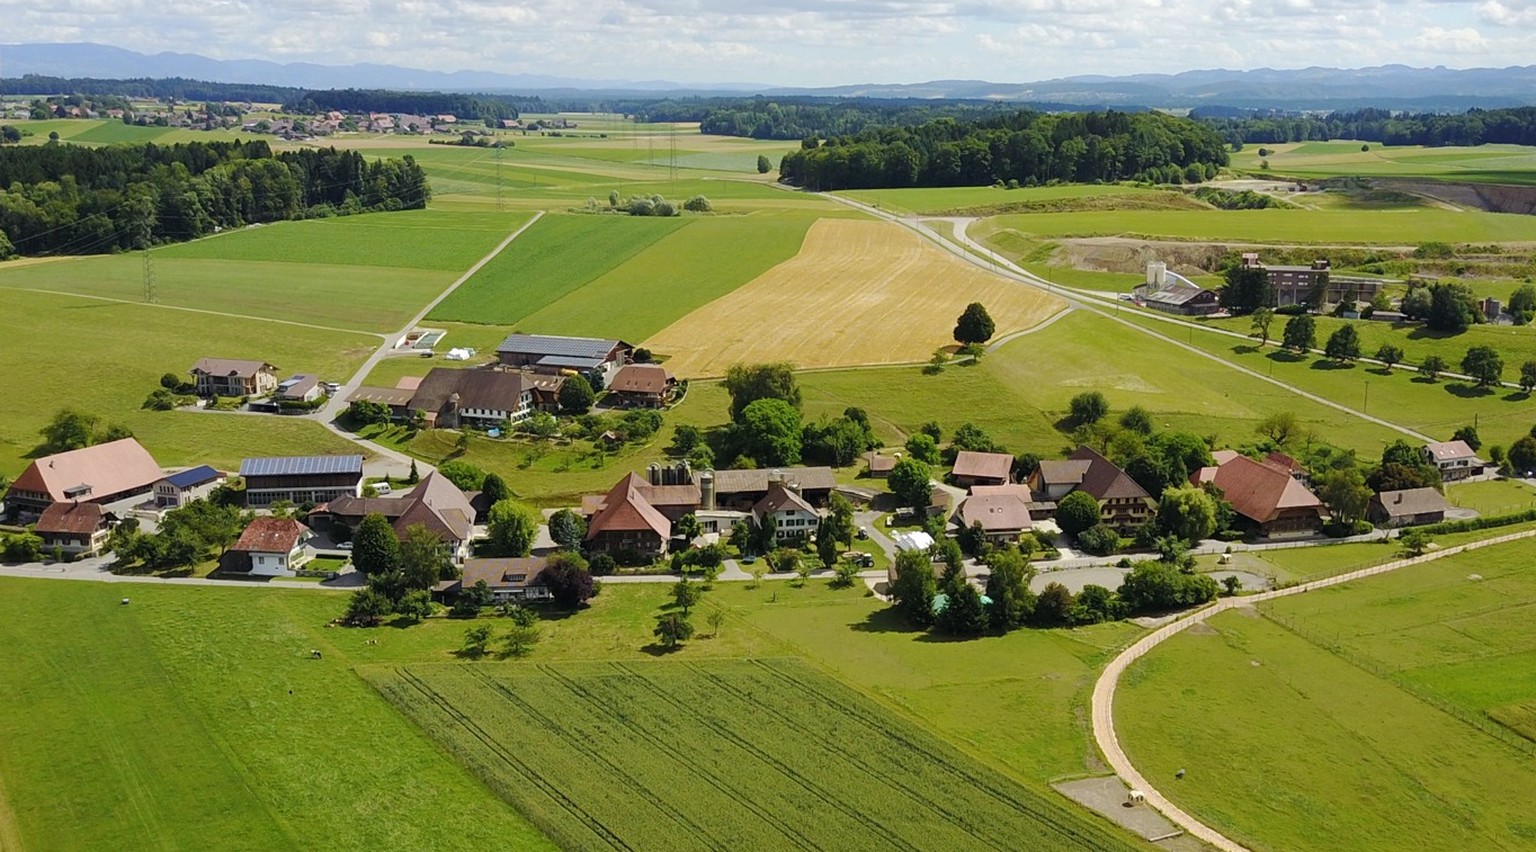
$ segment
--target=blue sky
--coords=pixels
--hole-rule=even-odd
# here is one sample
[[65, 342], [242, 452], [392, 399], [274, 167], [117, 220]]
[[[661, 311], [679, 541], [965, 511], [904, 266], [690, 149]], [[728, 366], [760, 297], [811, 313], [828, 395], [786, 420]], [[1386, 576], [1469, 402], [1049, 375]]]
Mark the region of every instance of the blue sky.
[[372, 62], [449, 71], [462, 69], [614, 79], [668, 79], [683, 82], [723, 81], [816, 86], [866, 82], [915, 82], [934, 79], [1036, 80], [1078, 74], [1119, 74], [1211, 68], [1356, 67], [1392, 63], [1420, 66], [1495, 67], [1536, 62], [1536, 0], [950, 0], [537, 0], [49, 0], [0, 0], [0, 40], [11, 42], [94, 41], [150, 53], [166, 50], [230, 59], [253, 58], [338, 64]]

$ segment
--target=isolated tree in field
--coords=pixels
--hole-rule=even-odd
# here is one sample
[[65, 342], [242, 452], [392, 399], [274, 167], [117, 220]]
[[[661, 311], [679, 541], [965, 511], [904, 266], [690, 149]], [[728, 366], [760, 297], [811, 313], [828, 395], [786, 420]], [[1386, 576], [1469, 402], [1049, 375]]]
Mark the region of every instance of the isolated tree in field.
[[708, 198], [702, 195], [695, 195], [686, 200], [683, 204], [683, 209], [692, 212], [703, 212], [707, 213], [712, 211], [712, 204]]
[[494, 551], [502, 556], [511, 557], [528, 556], [537, 534], [540, 518], [535, 509], [509, 499], [494, 504], [488, 513], [487, 532]]
[[1100, 520], [1100, 508], [1098, 502], [1090, 495], [1083, 491], [1073, 491], [1059, 501], [1057, 509], [1057, 524], [1061, 530], [1069, 535], [1076, 536], [1098, 524]]
[[535, 620], [527, 623], [514, 623], [501, 637], [502, 657], [523, 657], [532, 651], [532, 646], [536, 644], [541, 637], [541, 632]]
[[362, 627], [377, 626], [391, 611], [391, 604], [387, 597], [372, 588], [364, 588], [356, 591], [349, 599], [347, 610], [342, 619], [346, 624]]
[[1507, 453], [1507, 459], [1509, 467], [1518, 474], [1524, 474], [1529, 471], [1536, 470], [1536, 439], [1531, 436], [1523, 436], [1512, 444]]
[[1420, 528], [1411, 528], [1402, 532], [1398, 538], [1398, 543], [1409, 556], [1418, 556], [1423, 554], [1428, 548], [1432, 540], [1430, 535]]
[[1353, 324], [1347, 324], [1340, 327], [1331, 334], [1325, 345], [1325, 355], [1334, 360], [1344, 363], [1352, 362], [1360, 357], [1361, 349], [1358, 331]]
[[1523, 392], [1529, 395], [1536, 389], [1536, 360], [1528, 360], [1521, 365], [1520, 372], [1519, 384]]
[[682, 578], [672, 585], [671, 590], [674, 605], [680, 609], [685, 617], [700, 600], [702, 596], [702, 590], [700, 585], [691, 582], [686, 578]]
[[895, 580], [890, 584], [889, 592], [893, 605], [909, 623], [921, 626], [931, 624], [933, 616], [932, 608], [937, 589], [932, 562], [928, 554], [913, 550], [904, 550], [896, 555], [894, 566]]
[[1502, 359], [1496, 350], [1489, 346], [1473, 346], [1468, 350], [1461, 363], [1462, 372], [1474, 379], [1478, 387], [1497, 385], [1500, 381], [1504, 365]]
[[764, 466], [785, 466], [800, 463], [804, 431], [799, 411], [788, 403], [778, 398], [763, 398], [750, 403], [742, 412], [735, 430], [737, 441], [742, 451]]
[[794, 366], [786, 361], [754, 365], [734, 364], [728, 368], [722, 385], [731, 397], [730, 415], [733, 422], [740, 422], [744, 411], [751, 403], [761, 399], [776, 399], [784, 401], [797, 410], [801, 407], [801, 394], [793, 372]]
[[1422, 375], [1432, 380], [1436, 379], [1447, 369], [1447, 365], [1445, 361], [1441, 356], [1433, 354], [1425, 357], [1421, 363], [1418, 371]]
[[1265, 307], [1260, 307], [1253, 312], [1250, 327], [1261, 339], [1261, 345], [1267, 345], [1274, 316], [1272, 309]]
[[[1506, 310], [1511, 314], [1516, 325], [1526, 325], [1536, 318], [1536, 285], [1524, 284], [1514, 290], [1510, 297]], [[3, 246], [0, 246], [0, 256], [3, 256]]]
[[905, 447], [910, 457], [931, 465], [940, 463], [940, 455], [938, 445], [931, 436], [922, 433], [918, 433], [911, 436], [906, 442]]
[[1278, 446], [1286, 446], [1302, 434], [1304, 428], [1292, 411], [1280, 411], [1267, 416], [1258, 423], [1255, 428], [1256, 433], [1268, 439]]
[[1149, 436], [1156, 430], [1150, 414], [1146, 409], [1140, 406], [1134, 406], [1122, 414], [1118, 420], [1120, 427], [1144, 436]]
[[659, 616], [653, 633], [663, 648], [670, 651], [675, 649], [694, 635], [694, 628], [692, 624], [684, 614], [677, 612], [668, 612]]
[[768, 157], [764, 155], [758, 155], [756, 166], [758, 174], [766, 174], [772, 170], [772, 164]]
[[550, 537], [560, 547], [569, 550], [580, 550], [587, 533], [587, 523], [580, 515], [569, 509], [560, 509], [553, 513], [548, 520]]
[[430, 593], [425, 590], [415, 590], [404, 595], [399, 602], [394, 605], [394, 612], [410, 621], [418, 623], [430, 616], [434, 608]]
[[1316, 324], [1314, 318], [1309, 315], [1303, 314], [1292, 317], [1287, 323], [1283, 332], [1283, 345], [1288, 349], [1303, 353], [1315, 347], [1316, 343]]
[[1186, 486], [1164, 490], [1160, 499], [1157, 516], [1158, 527], [1166, 533], [1192, 544], [1209, 537], [1217, 530], [1217, 505], [1213, 497], [1199, 487]]
[[466, 630], [462, 647], [460, 652], [461, 656], [472, 658], [479, 658], [485, 654], [492, 635], [492, 627], [487, 624], [471, 626]]
[[1347, 524], [1362, 520], [1365, 516], [1372, 493], [1360, 471], [1356, 467], [1326, 471], [1317, 481], [1317, 496], [1327, 505], [1335, 520]]
[[587, 379], [580, 375], [574, 375], [566, 378], [559, 392], [559, 403], [562, 413], [570, 415], [585, 414], [590, 410], [596, 399], [596, 393]]
[[1074, 396], [1069, 403], [1070, 419], [1075, 426], [1082, 426], [1096, 423], [1109, 413], [1109, 405], [1103, 394], [1097, 391], [1089, 391]]
[[711, 611], [706, 618], [706, 621], [709, 625], [711, 629], [711, 638], [717, 638], [720, 634], [721, 629], [727, 617], [725, 610], [716, 608]]
[[386, 574], [398, 570], [401, 564], [401, 552], [399, 540], [388, 519], [378, 513], [371, 513], [364, 517], [353, 537], [352, 563], [358, 571], [369, 576]]
[[1476, 427], [1472, 425], [1465, 425], [1457, 429], [1451, 436], [1452, 441], [1462, 441], [1466, 443], [1470, 449], [1475, 452], [1481, 449], [1482, 443]]
[[896, 462], [887, 478], [887, 483], [902, 505], [919, 512], [926, 511], [932, 500], [931, 470], [928, 465], [914, 458], [905, 458]]
[[968, 305], [958, 319], [953, 334], [955, 340], [964, 345], [981, 344], [992, 338], [995, 331], [995, 324], [983, 305], [977, 301]]
[[551, 555], [546, 566], [539, 574], [538, 581], [549, 589], [553, 602], [563, 609], [575, 609], [585, 604], [599, 590], [587, 563], [579, 554], [568, 551], [562, 551]]
[[1244, 314], [1267, 308], [1274, 304], [1275, 298], [1273, 287], [1269, 283], [1267, 271], [1260, 268], [1239, 265], [1230, 266], [1225, 273], [1225, 284], [1218, 293], [1220, 304], [1234, 314]]
[[1382, 344], [1374, 354], [1374, 358], [1390, 370], [1394, 366], [1402, 361], [1403, 357], [1403, 352], [1400, 347], [1390, 344]]
[[1019, 552], [1009, 547], [992, 552], [987, 561], [989, 572], [985, 593], [992, 601], [990, 616], [992, 626], [1002, 630], [1011, 630], [1023, 625], [1032, 617], [1036, 597], [1029, 587], [1034, 571]]
[[446, 543], [423, 524], [413, 524], [406, 528], [404, 537], [399, 541], [399, 560], [403, 589], [410, 591], [427, 591], [441, 580], [450, 578], [457, 574]]

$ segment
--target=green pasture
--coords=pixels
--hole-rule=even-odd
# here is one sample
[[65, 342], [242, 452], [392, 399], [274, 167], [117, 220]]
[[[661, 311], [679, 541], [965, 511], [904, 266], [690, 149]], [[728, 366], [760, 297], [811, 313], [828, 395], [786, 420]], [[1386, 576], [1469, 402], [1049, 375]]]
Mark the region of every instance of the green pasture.
[[9, 291], [4, 295], [11, 321], [5, 346], [0, 347], [0, 398], [11, 403], [0, 407], [0, 471], [15, 477], [40, 441], [37, 432], [59, 408], [73, 407], [128, 426], [162, 464], [207, 463], [229, 468], [246, 456], [265, 453], [356, 452], [356, 446], [328, 432], [318, 423], [281, 417], [147, 411], [139, 408], [165, 372], [183, 375], [202, 356], [270, 360], [285, 372], [311, 372], [337, 379], [348, 377], [379, 342], [377, 337], [199, 315], [159, 306], [105, 302], [68, 295]]
[[992, 208], [1015, 204], [1121, 196], [1147, 196], [1156, 194], [1155, 190], [1130, 186], [1112, 185], [1063, 184], [1054, 186], [1011, 189], [991, 186], [977, 187], [950, 187], [854, 190], [843, 190], [839, 194], [890, 212], [911, 215], [934, 215], [976, 208]]
[[1427, 241], [1487, 243], [1536, 240], [1536, 217], [1425, 207], [1387, 210], [1314, 210], [1275, 208], [1258, 210], [1147, 210], [1012, 214], [988, 219], [977, 235], [993, 230], [1011, 229], [1033, 238], [1120, 236], [1196, 240], [1224, 240], [1269, 243], [1343, 243], [1414, 246]]
[[7, 647], [28, 649], [1, 658], [0, 766], [8, 805], [24, 848], [374, 849], [381, 848], [555, 848], [526, 820], [506, 806], [361, 681], [333, 642], [342, 632], [325, 627], [345, 603], [338, 593], [136, 585], [129, 591], [109, 584], [5, 579], [0, 597], [0, 636]]
[[676, 218], [547, 214], [433, 310], [430, 319], [511, 325], [570, 294], [617, 267], [652, 244], [695, 220]]
[[[1529, 146], [1509, 145], [1488, 145], [1469, 147], [1386, 146], [1370, 143], [1364, 152], [1360, 141], [1335, 141], [1265, 145], [1251, 144], [1232, 156], [1233, 169], [1260, 172], [1260, 160], [1268, 159], [1272, 173], [1306, 177], [1363, 176], [1414, 178], [1493, 183], [1525, 184], [1536, 182], [1536, 151]], [[1272, 153], [1266, 159], [1257, 155], [1261, 146]]]
[[1448, 484], [1444, 490], [1447, 501], [1456, 506], [1476, 510], [1481, 514], [1491, 516], [1515, 513], [1536, 505], [1536, 490], [1522, 481], [1502, 479]]

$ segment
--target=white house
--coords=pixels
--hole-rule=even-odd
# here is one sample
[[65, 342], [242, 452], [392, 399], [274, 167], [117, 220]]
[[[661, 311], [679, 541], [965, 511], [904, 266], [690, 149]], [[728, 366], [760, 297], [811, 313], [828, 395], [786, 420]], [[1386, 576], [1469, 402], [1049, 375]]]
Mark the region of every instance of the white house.
[[198, 499], [204, 499], [220, 484], [224, 481], [224, 475], [210, 466], [204, 465], [169, 475], [155, 483], [153, 490], [156, 507], [160, 509], [174, 509]]
[[1422, 451], [1426, 461], [1436, 466], [1443, 481], [1455, 481], [1482, 473], [1483, 463], [1465, 441], [1456, 440], [1447, 442], [1435, 442], [1426, 444]]
[[229, 552], [236, 555], [235, 559], [246, 558], [250, 575], [271, 577], [292, 576], [296, 570], [313, 558], [313, 554], [307, 543], [313, 535], [308, 527], [298, 521], [286, 518], [258, 517], [252, 521]]
[[753, 516], [759, 526], [765, 526], [768, 518], [772, 518], [775, 528], [775, 539], [781, 542], [804, 539], [814, 532], [821, 518], [821, 514], [795, 490], [781, 482], [774, 482], [770, 487], [768, 493], [753, 506]]

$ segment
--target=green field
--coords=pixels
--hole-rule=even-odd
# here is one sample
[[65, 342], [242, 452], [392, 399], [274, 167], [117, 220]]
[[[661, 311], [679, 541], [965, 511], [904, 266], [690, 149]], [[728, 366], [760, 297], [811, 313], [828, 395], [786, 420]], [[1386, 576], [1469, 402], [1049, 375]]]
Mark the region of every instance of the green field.
[[975, 208], [994, 208], [1017, 204], [1027, 204], [1051, 201], [1115, 197], [1131, 198], [1158, 195], [1156, 190], [1128, 186], [1064, 184], [1057, 186], [1027, 188], [1010, 190], [992, 186], [921, 188], [840, 191], [839, 194], [890, 212], [919, 215], [936, 215]]
[[[1273, 173], [1306, 177], [1365, 176], [1416, 178], [1492, 183], [1530, 184], [1536, 181], [1536, 151], [1527, 146], [1493, 144], [1473, 147], [1451, 147], [1387, 146], [1370, 143], [1366, 152], [1359, 141], [1341, 141], [1259, 145], [1250, 145], [1232, 156], [1232, 166], [1239, 170], [1260, 171], [1260, 159], [1268, 159]], [[1273, 152], [1266, 158], [1261, 158], [1257, 152], [1262, 147]]]
[[1445, 496], [1452, 505], [1473, 509], [1484, 515], [1498, 515], [1509, 514], [1529, 508], [1536, 504], [1536, 490], [1519, 480], [1494, 480], [1451, 484], [1446, 486]]
[[1387, 210], [1330, 210], [1274, 209], [1229, 211], [1173, 210], [1012, 214], [988, 219], [975, 234], [978, 238], [991, 230], [1010, 229], [1034, 238], [1115, 236], [1196, 240], [1223, 240], [1267, 243], [1328, 244], [1347, 243], [1414, 246], [1427, 241], [1487, 243], [1536, 240], [1536, 216], [1449, 210], [1434, 206]]
[[[972, 759], [830, 679], [795, 661], [736, 661], [708, 663], [597, 664], [526, 667], [420, 666], [367, 673], [371, 681], [396, 706], [566, 848], [834, 848], [838, 849], [951, 848], [1111, 849], [1128, 846], [1084, 815], [1075, 815]], [[515, 745], [503, 736], [517, 731]]]
[[9, 402], [0, 408], [0, 473], [17, 476], [40, 440], [37, 432], [59, 408], [73, 407], [128, 426], [163, 465], [206, 463], [228, 469], [249, 455], [357, 451], [355, 445], [329, 433], [318, 423], [287, 418], [141, 410], [140, 405], [167, 371], [183, 376], [201, 356], [267, 359], [286, 372], [316, 372], [327, 378], [347, 378], [378, 343], [378, 337], [205, 316], [152, 305], [111, 303], [67, 295], [9, 291], [4, 297], [11, 316], [27, 318], [10, 324], [5, 346], [0, 346], [0, 398]]
[[1521, 724], [1536, 697], [1536, 680], [1531, 677], [1536, 644], [1527, 628], [1536, 596], [1536, 577], [1528, 569], [1536, 547], [1524, 541], [1265, 604], [1277, 621], [1235, 611], [1212, 618], [1210, 630], [1184, 632], [1160, 647], [1128, 671], [1117, 706], [1117, 728], [1133, 760], [1150, 777], [1172, 779], [1175, 769], [1186, 768], [1186, 778], [1159, 786], [1177, 802], [1254, 849], [1530, 848], [1536, 837], [1525, 791], [1536, 778], [1530, 762], [1531, 747], [1494, 724], [1499, 716]]

